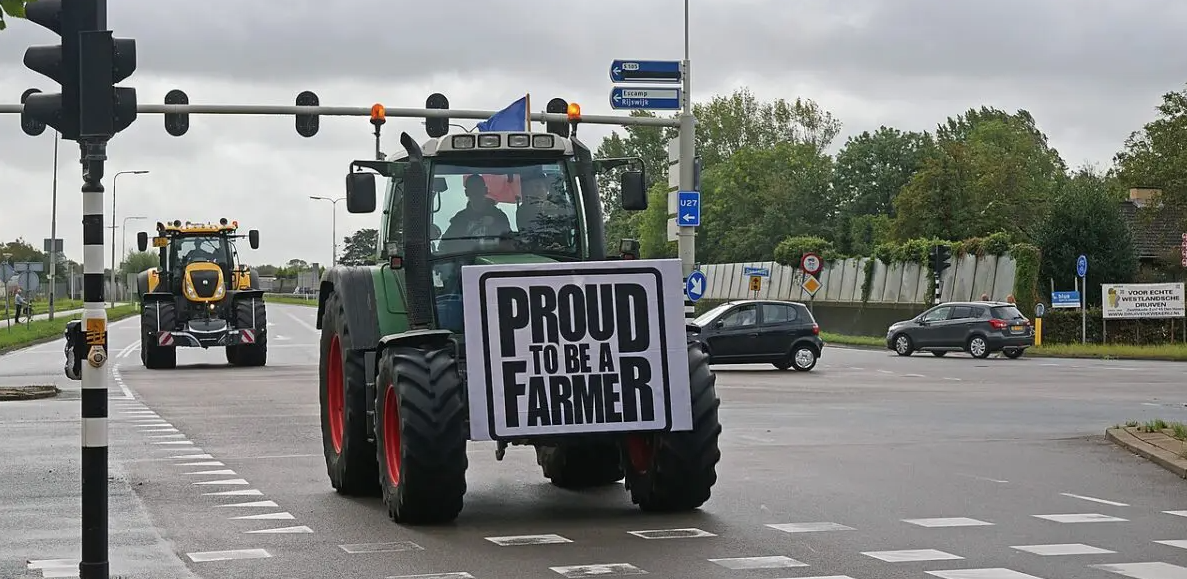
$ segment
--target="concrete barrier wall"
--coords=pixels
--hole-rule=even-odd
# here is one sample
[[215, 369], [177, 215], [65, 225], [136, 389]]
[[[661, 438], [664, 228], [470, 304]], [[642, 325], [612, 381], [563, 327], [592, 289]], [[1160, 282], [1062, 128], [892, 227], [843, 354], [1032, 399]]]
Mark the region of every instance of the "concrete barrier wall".
[[[801, 286], [804, 277], [802, 271], [772, 262], [750, 262], [701, 265], [708, 282], [704, 300], [746, 299], [755, 297], [754, 292], [749, 291], [749, 277], [743, 273], [747, 267], [766, 268], [771, 276], [762, 278], [762, 285], [757, 297], [764, 299], [776, 299], [807, 302], [812, 301], [818, 304], [861, 305], [866, 263], [873, 258], [852, 258], [827, 263], [817, 278], [823, 285], [817, 292], [814, 299]], [[988, 294], [991, 299], [1003, 300], [1012, 292], [1016, 267], [1010, 256], [985, 256], [963, 255], [941, 274], [942, 301], [962, 301], [979, 299], [982, 294]], [[896, 263], [888, 265], [874, 259], [874, 269], [866, 306], [904, 306], [906, 311], [928, 302], [930, 288], [927, 268], [915, 263]]]

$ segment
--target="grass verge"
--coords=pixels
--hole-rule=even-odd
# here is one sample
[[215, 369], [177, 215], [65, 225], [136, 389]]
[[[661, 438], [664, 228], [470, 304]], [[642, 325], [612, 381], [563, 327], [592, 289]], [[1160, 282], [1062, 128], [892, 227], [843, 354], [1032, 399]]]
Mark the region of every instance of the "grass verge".
[[[82, 300], [78, 300], [62, 298], [55, 300], [54, 304], [55, 312], [61, 312], [79, 309], [82, 309], [84, 304]], [[32, 303], [34, 316], [48, 313], [49, 307], [48, 299], [41, 299]]]
[[[9, 328], [5, 326], [0, 326], [0, 354], [37, 344], [55, 340], [61, 337], [67, 322], [83, 318], [80, 312], [67, 317], [56, 318], [52, 320], [39, 320], [26, 324], [14, 325]], [[138, 314], [139, 310], [137, 304], [128, 304], [106, 309], [108, 321], [112, 322]]]
[[317, 298], [305, 298], [272, 294], [265, 294], [265, 302], [316, 307], [318, 303]]
[[[1144, 346], [1120, 344], [1044, 344], [1027, 349], [1025, 356], [1044, 357], [1103, 359], [1162, 360], [1169, 361], [1187, 361], [1187, 344], [1168, 344]], [[825, 332], [821, 332], [821, 338], [827, 343], [853, 346], [885, 348], [885, 337], [843, 335]]]

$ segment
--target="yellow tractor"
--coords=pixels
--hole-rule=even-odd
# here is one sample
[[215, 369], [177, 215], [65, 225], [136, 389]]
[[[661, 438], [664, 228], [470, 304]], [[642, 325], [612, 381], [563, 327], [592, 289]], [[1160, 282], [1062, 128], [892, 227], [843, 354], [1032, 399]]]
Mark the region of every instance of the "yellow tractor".
[[[257, 272], [239, 261], [234, 240], [247, 236], [251, 249], [259, 249], [259, 231], [252, 229], [246, 236], [238, 233], [238, 222], [223, 218], [216, 224], [182, 222], [178, 220], [156, 224], [156, 235], [151, 238], [151, 245], [159, 250], [159, 266], [138, 273], [137, 280], [141, 320], [141, 361], [147, 369], [163, 369], [176, 367], [176, 347], [225, 347], [227, 363], [239, 366], [265, 366], [267, 356], [267, 324], [265, 303]], [[140, 251], [147, 251], [150, 241], [148, 233], [139, 231], [137, 240]]]

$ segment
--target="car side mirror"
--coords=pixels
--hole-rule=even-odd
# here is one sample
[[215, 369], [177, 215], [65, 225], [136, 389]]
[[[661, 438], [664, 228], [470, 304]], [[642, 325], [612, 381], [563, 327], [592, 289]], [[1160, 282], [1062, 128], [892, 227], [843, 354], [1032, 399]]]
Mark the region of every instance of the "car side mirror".
[[148, 236], [147, 232], [137, 232], [137, 242], [138, 248], [140, 252], [146, 252], [148, 245]]
[[718, 320], [714, 322], [713, 327], [716, 329], [720, 329], [724, 327], [724, 320]]
[[248, 237], [250, 246], [253, 250], [259, 248], [259, 230], [253, 229], [249, 231]]
[[375, 210], [376, 204], [376, 193], [375, 174], [367, 172], [350, 172], [346, 178], [346, 192], [347, 210], [351, 213], [369, 213]]
[[646, 190], [643, 173], [638, 171], [628, 171], [623, 173], [620, 178], [620, 186], [621, 200], [623, 209], [630, 211], [637, 211], [646, 210], [648, 206], [647, 192]]

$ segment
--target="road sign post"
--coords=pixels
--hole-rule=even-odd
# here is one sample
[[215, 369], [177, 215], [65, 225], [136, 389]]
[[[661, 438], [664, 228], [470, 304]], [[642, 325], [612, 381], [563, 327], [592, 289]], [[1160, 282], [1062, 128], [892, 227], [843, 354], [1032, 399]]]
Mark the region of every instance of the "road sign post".
[[1088, 269], [1088, 262], [1086, 256], [1082, 254], [1078, 256], [1076, 263], [1076, 273], [1080, 280], [1080, 303], [1082, 318], [1082, 343], [1086, 343], [1086, 304], [1087, 298], [1086, 276]]

